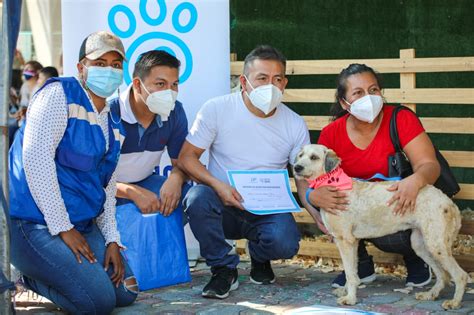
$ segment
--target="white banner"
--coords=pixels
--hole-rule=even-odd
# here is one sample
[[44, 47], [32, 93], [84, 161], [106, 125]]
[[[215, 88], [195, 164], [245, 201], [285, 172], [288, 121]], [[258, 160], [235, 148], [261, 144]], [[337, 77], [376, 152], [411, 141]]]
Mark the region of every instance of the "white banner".
[[123, 40], [128, 61], [124, 66], [124, 84], [121, 91], [130, 83], [134, 64], [141, 53], [154, 49], [163, 49], [173, 54], [181, 61], [179, 95], [177, 99], [183, 103], [190, 126], [193, 121], [201, 105], [211, 97], [230, 93], [230, 51], [229, 28], [229, 0], [201, 0], [197, 1], [169, 0], [99, 0], [62, 0], [63, 54], [64, 76], [75, 76], [77, 72], [78, 53], [81, 43], [88, 34], [100, 30], [111, 31]]

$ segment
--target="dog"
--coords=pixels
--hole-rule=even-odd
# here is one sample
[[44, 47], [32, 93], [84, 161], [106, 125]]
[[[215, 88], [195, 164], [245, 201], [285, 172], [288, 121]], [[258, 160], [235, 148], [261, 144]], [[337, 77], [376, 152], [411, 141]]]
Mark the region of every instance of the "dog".
[[[337, 301], [339, 304], [352, 305], [356, 304], [356, 291], [360, 281], [357, 272], [357, 251], [359, 240], [380, 237], [412, 228], [411, 239], [411, 244], [416, 254], [424, 260], [432, 269], [436, 277], [436, 284], [428, 291], [415, 294], [417, 300], [435, 300], [451, 278], [455, 284], [455, 291], [453, 299], [444, 301], [441, 306], [445, 309], [456, 309], [461, 306], [461, 302], [469, 276], [458, 264], [452, 255], [452, 245], [461, 227], [461, 214], [454, 202], [438, 189], [431, 185], [427, 185], [419, 191], [414, 211], [400, 216], [393, 213], [394, 204], [387, 206], [387, 202], [394, 194], [386, 189], [392, 185], [394, 181], [376, 182], [370, 182], [351, 179], [352, 183], [352, 188], [347, 191], [349, 201], [348, 210], [340, 211], [339, 215], [334, 215], [321, 209], [321, 217], [328, 231], [332, 235], [340, 253], [345, 271], [347, 280], [345, 288], [335, 292], [339, 297]], [[295, 178], [310, 181], [323, 179], [326, 175], [326, 183], [336, 180], [332, 175], [335, 171], [342, 172], [340, 168], [340, 161], [335, 152], [322, 145], [306, 145], [301, 149], [296, 158], [293, 168]]]

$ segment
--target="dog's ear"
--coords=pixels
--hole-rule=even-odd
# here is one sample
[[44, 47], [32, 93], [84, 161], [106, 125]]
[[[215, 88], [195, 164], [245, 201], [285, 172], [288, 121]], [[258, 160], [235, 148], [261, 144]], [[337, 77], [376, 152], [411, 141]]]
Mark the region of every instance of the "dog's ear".
[[326, 153], [325, 160], [325, 172], [327, 173], [333, 170], [339, 165], [341, 160], [339, 159], [334, 151], [330, 149], [328, 149]]

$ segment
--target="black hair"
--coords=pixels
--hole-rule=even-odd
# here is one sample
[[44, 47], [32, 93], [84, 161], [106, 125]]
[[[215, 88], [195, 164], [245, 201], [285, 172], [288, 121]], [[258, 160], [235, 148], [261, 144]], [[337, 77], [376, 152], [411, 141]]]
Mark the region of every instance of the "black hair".
[[167, 66], [173, 68], [175, 68], [179, 70], [181, 63], [176, 57], [163, 50], [151, 50], [140, 55], [135, 65], [133, 73], [133, 77], [138, 77], [143, 81], [149, 74], [152, 68], [156, 66]]
[[49, 67], [45, 67], [40, 70], [39, 73], [41, 73], [45, 75], [46, 79], [53, 77], [58, 77], [59, 75], [58, 71], [55, 67], [51, 66], [47, 66]]
[[273, 47], [269, 45], [260, 45], [251, 51], [246, 57], [244, 61], [244, 74], [248, 76], [248, 69], [253, 62], [253, 61], [258, 59], [263, 60], [272, 60], [280, 62], [283, 66], [284, 73], [286, 70], [286, 58], [280, 51]]
[[345, 97], [347, 90], [347, 79], [353, 75], [367, 72], [372, 74], [375, 78], [380, 89], [382, 89], [382, 80], [380, 74], [374, 71], [374, 69], [364, 64], [350, 64], [349, 66], [341, 71], [336, 80], [337, 88], [335, 96], [335, 102], [332, 106], [330, 110], [332, 116], [332, 120], [336, 120], [338, 118], [343, 116], [346, 112], [342, 107], [339, 102], [346, 98]]

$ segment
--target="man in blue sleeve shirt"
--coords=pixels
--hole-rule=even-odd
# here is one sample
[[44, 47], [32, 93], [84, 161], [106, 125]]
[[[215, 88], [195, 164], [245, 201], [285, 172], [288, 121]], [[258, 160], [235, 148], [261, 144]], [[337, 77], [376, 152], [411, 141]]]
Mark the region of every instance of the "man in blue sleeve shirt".
[[171, 214], [178, 206], [182, 193], [182, 188], [185, 181], [185, 175], [175, 166], [166, 178], [155, 173], [155, 169], [159, 164], [163, 153], [166, 148], [170, 157], [172, 165], [176, 166], [176, 161], [188, 131], [187, 120], [182, 104], [177, 101], [180, 61], [165, 51], [153, 50], [142, 54], [136, 62], [131, 85], [116, 99], [111, 102], [111, 109], [115, 117], [120, 116], [126, 132], [126, 137], [122, 147], [119, 162], [117, 168], [117, 205], [133, 202], [144, 214], [148, 213], [159, 212], [166, 216]]

